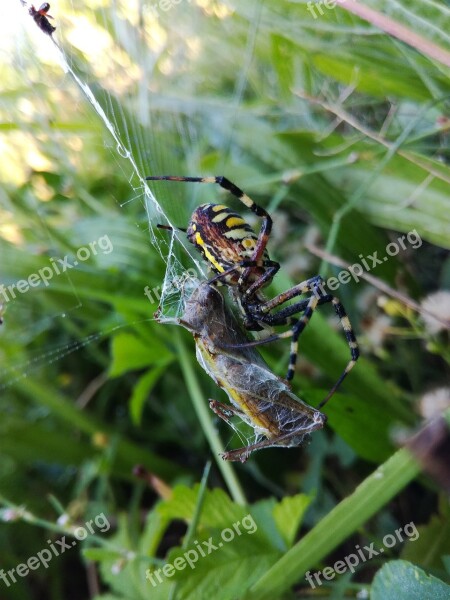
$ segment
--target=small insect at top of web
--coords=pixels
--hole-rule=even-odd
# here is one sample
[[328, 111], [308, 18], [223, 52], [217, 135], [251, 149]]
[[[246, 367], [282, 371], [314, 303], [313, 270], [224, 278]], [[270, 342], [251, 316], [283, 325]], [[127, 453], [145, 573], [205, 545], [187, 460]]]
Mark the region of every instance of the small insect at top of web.
[[48, 12], [50, 9], [50, 3], [44, 3], [37, 9], [33, 6], [35, 5], [31, 5], [28, 12], [33, 18], [38, 27], [45, 33], [51, 36], [56, 29], [48, 20], [48, 18], [54, 19]]

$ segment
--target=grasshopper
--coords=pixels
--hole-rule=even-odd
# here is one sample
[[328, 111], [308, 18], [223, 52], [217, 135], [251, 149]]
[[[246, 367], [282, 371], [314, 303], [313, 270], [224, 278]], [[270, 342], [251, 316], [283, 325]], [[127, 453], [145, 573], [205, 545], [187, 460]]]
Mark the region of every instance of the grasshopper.
[[228, 308], [222, 295], [217, 289], [206, 282], [201, 282], [185, 301], [184, 314], [176, 321], [193, 334], [196, 344], [196, 354], [198, 362], [213, 380], [227, 393], [231, 404], [226, 404], [210, 399], [210, 408], [231, 427], [231, 418], [238, 417], [252, 427], [257, 437], [256, 442], [235, 450], [225, 452], [222, 456], [225, 460], [245, 462], [253, 451], [271, 447], [292, 447], [299, 446], [308, 434], [323, 427], [327, 416], [304, 402], [293, 393], [288, 382], [274, 375], [257, 351], [252, 346], [246, 346], [248, 340], [234, 315]]

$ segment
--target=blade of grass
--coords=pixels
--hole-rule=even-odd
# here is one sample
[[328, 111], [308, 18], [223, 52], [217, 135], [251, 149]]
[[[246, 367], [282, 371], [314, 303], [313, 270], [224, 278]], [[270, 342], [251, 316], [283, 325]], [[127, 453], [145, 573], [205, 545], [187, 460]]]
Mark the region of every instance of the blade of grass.
[[225, 450], [219, 436], [212, 423], [211, 415], [207, 407], [191, 362], [191, 360], [178, 332], [175, 332], [175, 339], [180, 360], [180, 364], [191, 399], [192, 403], [215, 458], [217, 464], [220, 470], [234, 501], [239, 504], [246, 504], [246, 499], [233, 468], [230, 463], [223, 460], [220, 456]]
[[[395, 141], [391, 143], [388, 150], [377, 166], [370, 174], [353, 192], [346, 203], [337, 210], [334, 215], [326, 246], [326, 252], [332, 252], [334, 248], [343, 218], [354, 208], [358, 205], [365, 196], [369, 188], [379, 177], [383, 170], [408, 138], [411, 132], [422, 117], [429, 109], [433, 103], [427, 103], [421, 109], [415, 119], [411, 120], [407, 127], [406, 126]], [[320, 273], [326, 272], [326, 263], [323, 262], [320, 269]]]
[[[212, 462], [209, 460], [205, 467], [198, 493], [197, 503], [193, 517], [189, 524], [188, 529], [184, 538], [182, 546], [183, 549], [187, 549], [191, 543], [195, 535], [200, 518], [204, 502], [208, 479]], [[175, 600], [177, 593], [177, 583], [173, 582], [170, 592], [169, 600]]]
[[419, 465], [407, 450], [401, 448], [358, 486], [354, 492], [340, 503], [277, 562], [266, 573], [247, 593], [244, 600], [263, 600], [267, 598], [279, 597], [280, 593], [288, 589], [295, 583], [310, 569], [314, 567], [329, 554], [410, 482], [414, 479], [420, 470]]

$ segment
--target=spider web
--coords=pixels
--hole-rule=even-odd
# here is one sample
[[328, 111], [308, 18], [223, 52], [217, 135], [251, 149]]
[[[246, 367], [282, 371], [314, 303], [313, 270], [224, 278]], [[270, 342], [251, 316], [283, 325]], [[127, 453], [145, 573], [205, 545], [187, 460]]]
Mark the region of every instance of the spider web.
[[[186, 269], [177, 257], [174, 250], [176, 244], [182, 246], [184, 251], [195, 266], [199, 274], [204, 275], [203, 267], [187, 243], [185, 236], [180, 234], [177, 230], [177, 225], [171, 221], [168, 215], [153, 193], [145, 179], [146, 174], [138, 164], [137, 154], [142, 165], [142, 155], [148, 155], [147, 151], [140, 145], [132, 146], [133, 133], [119, 105], [117, 112], [108, 100], [109, 106], [108, 115], [88, 84], [81, 79], [69, 63], [66, 56], [59, 46], [55, 44], [57, 48], [57, 56], [63, 70], [70, 74], [102, 122], [115, 144], [115, 152], [120, 158], [121, 169], [127, 176], [128, 183], [133, 191], [133, 197], [126, 202], [140, 201], [145, 209], [148, 221], [148, 230], [150, 242], [166, 266], [165, 275], [161, 285], [159, 304], [159, 311], [162, 318], [172, 316], [174, 321], [182, 314], [182, 295], [180, 291], [180, 284], [189, 276], [190, 270]], [[157, 226], [162, 223], [171, 227], [172, 231], [165, 240], [155, 233]], [[152, 155], [147, 160], [149, 171], [152, 170]], [[140, 143], [145, 145], [145, 140]]]
[[[46, 87], [55, 82], [54, 65], [59, 65], [60, 73], [56, 78], [56, 87], [78, 97], [80, 110], [99, 131], [101, 143], [108, 148], [110, 155], [131, 191], [124, 202], [120, 197], [116, 200], [123, 211], [138, 203], [145, 212], [147, 224], [144, 228], [149, 241], [166, 271], [156, 294], [160, 320], [174, 322], [183, 312], [183, 295], [180, 290], [188, 277], [205, 278], [207, 274], [204, 266], [183, 232], [177, 231], [177, 226], [185, 227], [192, 206], [197, 200], [185, 202], [176, 197], [176, 190], [167, 185], [162, 203], [144, 178], [152, 174], [179, 174], [172, 165], [170, 150], [161, 146], [160, 140], [142, 136], [142, 130], [151, 131], [161, 113], [162, 93], [152, 94], [152, 73], [164, 43], [164, 17], [166, 26], [172, 15], [161, 12], [156, 16], [151, 6], [148, 13], [139, 13], [139, 6], [130, 7], [129, 3], [118, 3], [115, 10], [99, 8], [86, 19], [77, 4], [71, 3], [69, 7], [53, 4], [49, 12], [55, 18], [51, 22], [57, 28], [52, 37], [40, 30], [28, 13], [29, 3], [11, 0], [4, 16], [4, 24], [12, 24], [9, 45], [5, 44], [6, 59], [14, 64], [30, 94], [30, 101], [37, 109], [45, 103]], [[5, 389], [25, 379], [33, 372], [110, 335], [113, 331], [128, 326], [113, 320], [106, 327], [80, 339], [29, 353], [23, 360], [17, 357], [9, 364], [5, 359], [0, 370], [0, 389]], [[74, 302], [62, 309], [53, 306], [53, 312], [45, 316], [40, 315], [32, 324], [19, 325], [13, 335], [17, 341], [25, 342], [61, 318], [74, 317], [83, 307], [83, 300], [70, 271], [63, 274], [72, 288]], [[166, 116], [181, 141], [178, 153], [200, 155], [201, 149], [196, 149], [197, 133], [195, 122], [185, 118], [186, 110], [168, 107]], [[128, 50], [137, 62], [135, 66], [141, 70], [138, 85], [136, 73], [127, 74], [123, 56], [108, 55], [107, 42], [103, 37], [108, 30], [129, 42]], [[246, 70], [248, 66], [245, 61], [236, 75], [226, 127], [230, 144], [233, 136], [234, 108], [238, 108], [246, 83]], [[191, 20], [199, 17], [199, 7], [186, 1], [185, 6], [171, 8], [173, 16], [177, 10], [185, 15], [191, 13]], [[145, 31], [138, 19], [143, 17], [147, 24], [153, 16], [161, 17], [161, 22], [154, 22], [144, 44], [142, 38]], [[98, 61], [100, 81], [93, 81], [88, 75], [88, 64]], [[30, 68], [38, 70], [43, 88], [36, 88], [27, 74]], [[255, 21], [249, 32], [249, 60], [257, 26]], [[47, 228], [48, 246], [57, 246], [53, 231]], [[206, 12], [215, 10], [215, 2], [199, 2]], [[173, 231], [160, 233], [155, 226], [160, 223], [173, 227]], [[117, 83], [125, 90], [120, 95], [113, 92]], [[149, 303], [149, 320], [157, 307]], [[34, 203], [33, 209], [39, 215], [40, 203]], [[3, 304], [0, 309], [7, 314], [8, 306]], [[96, 57], [96, 45], [102, 49]]]

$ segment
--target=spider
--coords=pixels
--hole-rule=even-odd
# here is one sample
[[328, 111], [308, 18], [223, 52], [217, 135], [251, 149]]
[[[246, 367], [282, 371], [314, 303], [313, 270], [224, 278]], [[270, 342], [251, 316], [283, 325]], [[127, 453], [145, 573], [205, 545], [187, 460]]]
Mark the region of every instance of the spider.
[[[258, 340], [248, 342], [245, 346], [254, 346], [291, 337], [290, 357], [286, 380], [291, 381], [294, 375], [298, 351], [298, 339], [318, 306], [327, 303], [331, 303], [342, 325], [351, 354], [351, 359], [337, 381], [319, 407], [323, 406], [332, 396], [355, 364], [359, 356], [358, 345], [350, 321], [342, 304], [337, 297], [323, 292], [323, 280], [320, 274], [304, 281], [268, 300], [261, 293], [262, 288], [270, 283], [280, 268], [280, 264], [270, 259], [266, 248], [272, 228], [272, 218], [266, 210], [257, 204], [240, 188], [223, 176], [201, 177], [167, 176], [149, 176], [147, 180], [171, 181], [201, 183], [214, 183], [228, 191], [263, 221], [258, 235], [242, 217], [222, 204], [204, 204], [195, 209], [191, 216], [187, 229], [178, 228], [186, 233], [189, 240], [199, 251], [216, 274], [208, 283], [222, 283], [228, 286], [244, 317], [244, 325], [247, 330], [257, 331], [269, 326], [290, 325], [290, 330]], [[272, 312], [290, 300], [304, 294], [310, 294], [309, 298], [285, 306], [276, 312]], [[172, 229], [168, 226], [158, 226], [165, 229]], [[300, 312], [300, 318], [293, 317]]]
[[35, 22], [41, 30], [51, 36], [56, 29], [48, 20], [48, 18], [54, 19], [48, 12], [50, 8], [50, 3], [44, 3], [36, 10], [33, 4], [29, 9], [29, 13], [33, 18]]

